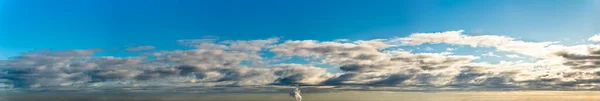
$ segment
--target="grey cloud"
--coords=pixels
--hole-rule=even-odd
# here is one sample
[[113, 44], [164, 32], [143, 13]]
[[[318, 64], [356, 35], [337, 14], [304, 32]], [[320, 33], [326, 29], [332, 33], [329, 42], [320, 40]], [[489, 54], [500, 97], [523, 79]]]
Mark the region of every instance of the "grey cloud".
[[[365, 41], [354, 43], [323, 42], [319, 42], [311, 40], [307, 40], [303, 41], [287, 41], [272, 48], [271, 51], [279, 55], [286, 56], [301, 56], [315, 58], [322, 58], [324, 63], [335, 64], [340, 65], [340, 70], [351, 74], [343, 74], [338, 77], [331, 78], [322, 82], [322, 84], [347, 84], [348, 80], [355, 79], [361, 79], [356, 77], [361, 77], [365, 76], [362, 72], [374, 72], [382, 69], [386, 66], [388, 66], [385, 59], [386, 55], [382, 53], [378, 50], [384, 49], [381, 47], [387, 47], [387, 45], [380, 45], [381, 41]], [[377, 46], [373, 46], [372, 44], [377, 44]], [[361, 73], [351, 73], [353, 72], [359, 72]], [[359, 83], [353, 83], [356, 84], [361, 84]]]
[[[582, 89], [577, 86], [594, 84], [598, 75], [589, 74], [596, 72], [598, 67], [600, 57], [598, 45], [583, 45], [567, 46], [559, 45], [555, 42], [527, 42], [506, 36], [488, 35], [482, 35], [474, 36], [462, 34], [464, 31], [460, 30], [458, 31], [452, 31], [432, 33], [414, 33], [408, 37], [392, 39], [389, 43], [394, 43], [399, 42], [405, 45], [419, 45], [427, 43], [434, 44], [439, 44], [468, 45], [472, 47], [489, 47], [494, 48], [499, 51], [508, 51], [536, 57], [541, 60], [534, 63], [498, 64], [488, 66], [492, 69], [472, 71], [474, 70], [461, 70], [450, 85], [455, 86], [480, 86], [488, 88], [497, 88], [546, 89], [555, 89], [559, 88], [572, 89]], [[438, 66], [422, 62], [424, 63], [420, 67], [425, 70], [430, 70], [436, 68], [446, 68], [448, 64]], [[460, 68], [465, 68], [471, 64], [469, 60], [462, 62], [455, 62], [459, 64], [465, 64]], [[409, 60], [401, 58], [395, 58], [394, 61], [401, 61], [410, 62]], [[548, 66], [548, 68], [541, 68], [534, 65]], [[577, 76], [567, 76], [573, 73], [577, 73]], [[407, 58], [411, 60], [416, 58]], [[575, 81], [584, 81], [582, 82], [573, 82]]]
[[[256, 76], [271, 76], [268, 70], [248, 68], [244, 67], [236, 66], [239, 62], [234, 56], [226, 57], [230, 55], [207, 55], [212, 57], [204, 57], [210, 59], [198, 58], [191, 58], [184, 61], [196, 61], [194, 62], [181, 62], [183, 66], [170, 66], [164, 63], [157, 63], [140, 58], [95, 57], [97, 58], [89, 57], [93, 54], [80, 54], [60, 52], [49, 52], [42, 54], [34, 53], [15, 58], [2, 66], [2, 71], [6, 73], [0, 75], [2, 79], [10, 80], [13, 85], [18, 88], [57, 86], [65, 86], [71, 85], [76, 82], [90, 83], [99, 83], [111, 81], [130, 80], [148, 80], [173, 77], [180, 77], [192, 73], [207, 75], [206, 72], [217, 72], [224, 75], [217, 80], [212, 82], [231, 81], [237, 85], [258, 85], [270, 83], [269, 79], [262, 80], [256, 80], [263, 77]], [[228, 62], [233, 60], [234, 63], [214, 64], [221, 62]], [[184, 64], [197, 65], [195, 66], [185, 66]], [[201, 80], [209, 76], [201, 76]], [[78, 51], [66, 51], [79, 53]], [[218, 78], [207, 78], [210, 79], [216, 79]]]
[[580, 53], [570, 53], [569, 50], [564, 50], [556, 52], [552, 55], [555, 55], [563, 58], [564, 60], [563, 64], [567, 66], [570, 66], [575, 69], [591, 69], [598, 68], [600, 63], [600, 54], [598, 54], [600, 50], [597, 46], [585, 46], [587, 49], [584, 54]]
[[[221, 78], [216, 81], [240, 81], [249, 79], [254, 78], [258, 78], [261, 76], [269, 76], [271, 75], [268, 70], [264, 69], [246, 68], [233, 68], [229, 69], [223, 69], [215, 70], [218, 72], [224, 75], [225, 76]], [[264, 84], [263, 82], [262, 84]]]
[[505, 68], [498, 65], [489, 65], [485, 66], [477, 65], [472, 65], [470, 66], [464, 66], [464, 68], [458, 76], [456, 76], [453, 82], [450, 86], [459, 87], [480, 87], [492, 89], [498, 88], [509, 89], [543, 89], [547, 90], [566, 89], [582, 89], [577, 87], [583, 84], [588, 84], [599, 83], [594, 81], [598, 76], [596, 72], [582, 71], [574, 70], [551, 72], [546, 72], [529, 77], [527, 77], [532, 79], [522, 80], [517, 80], [520, 78], [525, 78], [522, 76], [531, 75], [526, 73], [532, 71], [523, 70], [513, 71], [515, 70], [501, 71], [496, 70], [499, 68]]
[[102, 70], [94, 70], [89, 72], [89, 76], [90, 76], [92, 80], [91, 82], [100, 82], [110, 80], [115, 80], [128, 79], [133, 78], [142, 73], [138, 72], [140, 71], [132, 70], [114, 69], [104, 69]]
[[[501, 62], [496, 64], [480, 63], [472, 62], [479, 57], [464, 55], [453, 55], [445, 53], [414, 53], [400, 49], [389, 40], [329, 41], [300, 40], [278, 43], [280, 39], [276, 38], [260, 40], [228, 40], [220, 41], [216, 39], [186, 40], [179, 40], [180, 43], [192, 46], [194, 49], [184, 50], [160, 51], [156, 58], [148, 59], [144, 56], [132, 57], [94, 56], [95, 50], [37, 51], [27, 53], [5, 60], [0, 60], [0, 83], [9, 84], [17, 88], [71, 87], [122, 88], [167, 87], [238, 87], [287, 85], [296, 84], [322, 86], [335, 86], [341, 89], [350, 86], [358, 88], [372, 86], [380, 87], [385, 86], [428, 88], [444, 87], [469, 89], [473, 88], [516, 89], [578, 89], [599, 83], [600, 76], [597, 67], [600, 56], [599, 48], [594, 45], [566, 46], [554, 45], [544, 42], [527, 42], [508, 37], [487, 35], [481, 36], [474, 36], [462, 35], [462, 31], [428, 34], [414, 34], [407, 38], [401, 38], [404, 44], [417, 45], [427, 43], [445, 43], [489, 47], [494, 47], [498, 50], [505, 51], [511, 51], [540, 58], [542, 59], [534, 63], [516, 62]], [[273, 60], [288, 57], [298, 57], [306, 60], [312, 64], [296, 64]], [[329, 73], [326, 69], [340, 69], [338, 74]], [[315, 67], [315, 64], [326, 64], [334, 67]], [[269, 57], [265, 52], [271, 52], [277, 56]], [[540, 48], [540, 52], [532, 51]]]
[[271, 52], [278, 53], [278, 55], [291, 56], [302, 56], [325, 57], [333, 57], [331, 58], [340, 57], [347, 57], [368, 58], [373, 58], [380, 53], [377, 51], [388, 46], [384, 45], [372, 46], [369, 44], [385, 44], [380, 41], [369, 42], [355, 43], [347, 43], [325, 42], [319, 42], [312, 40], [305, 40], [303, 41], [287, 41], [281, 44], [277, 45], [271, 49]]
[[230, 50], [234, 50], [251, 51], [258, 51], [262, 50], [269, 45], [273, 44], [279, 41], [279, 38], [269, 38], [271, 39], [261, 40], [235, 40], [237, 41], [227, 40], [220, 43], [226, 44], [232, 49]]
[[468, 84], [473, 82], [478, 78], [487, 75], [485, 71], [477, 70], [481, 68], [485, 68], [486, 67], [469, 66], [463, 66], [463, 70], [461, 70], [460, 74], [455, 77], [453, 82], [456, 84]]
[[198, 50], [178, 51], [177, 51], [169, 53], [167, 57], [163, 59], [159, 59], [159, 60], [163, 60], [167, 62], [171, 62], [176, 63], [188, 65], [213, 65], [215, 66], [210, 68], [215, 68], [219, 67], [236, 65], [245, 60], [254, 59], [260, 59], [260, 57], [252, 56], [251, 55], [253, 54], [249, 54], [241, 52], [227, 52], [223, 50], [214, 50], [196, 49]]
[[[244, 40], [203, 43], [196, 47], [196, 49], [187, 50], [165, 51], [161, 52], [161, 57], [152, 60], [148, 60], [143, 57], [128, 57], [124, 58], [108, 56], [92, 57], [95, 51], [81, 50], [55, 51], [40, 51], [32, 52], [6, 60], [2, 60], [0, 78], [10, 84], [18, 88], [52, 87], [69, 86], [86, 86], [90, 87], [135, 85], [142, 86], [160, 85], [164, 86], [173, 85], [194, 85], [217, 86], [244, 86], [276, 84], [318, 84], [333, 75], [326, 72], [325, 69], [314, 67], [308, 65], [288, 64], [281, 64], [262, 68], [248, 67], [248, 64], [242, 64], [242, 62], [264, 62], [263, 58], [257, 52], [266, 48], [278, 41], [278, 37], [265, 40]], [[286, 74], [277, 74], [282, 72]]]
[[[185, 75], [186, 75], [197, 72], [201, 73], [209, 71], [207, 68], [203, 68], [194, 66], [186, 65], [182, 65], [175, 68], [179, 70], [180, 70], [180, 74]], [[204, 77], [203, 75], [202, 77]]]
[[[96, 51], [92, 50], [73, 50], [59, 51], [43, 50], [41, 51], [36, 51], [24, 53], [23, 55], [11, 58], [2, 64], [0, 68], [6, 74], [1, 74], [0, 78], [8, 79], [12, 82], [14, 87], [19, 87], [44, 86], [55, 86], [59, 83], [68, 80], [68, 78], [77, 74], [77, 72], [82, 70], [75, 70], [79, 68], [70, 68], [71, 63], [75, 60], [79, 60], [88, 59]], [[50, 82], [43, 82], [45, 81], [52, 81]]]
[[[376, 70], [379, 70], [385, 67], [387, 65], [381, 64], [346, 64], [341, 66], [340, 65], [340, 70], [348, 72], [376, 72]], [[387, 66], [389, 66], [388, 64]]]
[[413, 55], [409, 55], [397, 57], [394, 57], [389, 60], [394, 61], [401, 61], [401, 62], [417, 64], [417, 66], [424, 70], [434, 70], [447, 68], [452, 67], [456, 67], [462, 64], [471, 62], [476, 57], [468, 56], [445, 56], [437, 54], [415, 54]]
[[382, 80], [376, 81], [369, 84], [369, 85], [378, 86], [396, 86], [403, 83], [405, 81], [414, 77], [414, 75], [398, 74], [393, 74], [389, 76]]
[[600, 56], [588, 55], [572, 54], [567, 53], [563, 52], [557, 52], [559, 53], [555, 53], [555, 55], [560, 56], [566, 59], [573, 60], [587, 60], [600, 59]]
[[218, 37], [204, 37], [206, 38], [198, 39], [186, 39], [178, 40], [176, 41], [180, 44], [191, 46], [193, 46], [205, 43], [213, 43], [219, 39]]
[[127, 51], [132, 52], [142, 51], [147, 50], [151, 50], [155, 49], [155, 46], [138, 46], [134, 47], [130, 47], [126, 49]]
[[[344, 74], [329, 79], [323, 82], [323, 84], [330, 85], [376, 85], [383, 86], [420, 84], [439, 85], [445, 85], [443, 81], [452, 78], [453, 75], [458, 75], [458, 71], [454, 71], [447, 74], [434, 73], [442, 70], [450, 70], [459, 68], [461, 64], [468, 63], [477, 57], [469, 56], [446, 56], [442, 54], [415, 54], [401, 50], [397, 50], [390, 52], [385, 52], [383, 49], [393, 45], [388, 45], [381, 40], [360, 41], [352, 43], [332, 42], [319, 42], [310, 40], [308, 41], [287, 41], [274, 47], [271, 51], [284, 56], [302, 56], [314, 58], [321, 58], [324, 63], [339, 65]], [[410, 81], [408, 84], [403, 81]], [[422, 76], [417, 78], [418, 74]], [[431, 74], [431, 72], [436, 74]]]
[[147, 80], [155, 78], [164, 78], [178, 76], [181, 70], [175, 68], [165, 67], [159, 67], [161, 68], [156, 68], [144, 70], [142, 70], [143, 73], [136, 76], [135, 79], [142, 80]]
[[516, 86], [508, 84], [506, 83], [511, 82], [510, 79], [509, 79], [502, 77], [489, 77], [491, 78], [487, 78], [480, 83], [481, 86], [485, 86], [487, 88], [512, 88], [516, 87]]
[[324, 85], [343, 85], [348, 84], [344, 82], [347, 81], [348, 81], [358, 76], [360, 74], [356, 73], [345, 73], [341, 75], [336, 77], [330, 78], [323, 82]]
[[333, 77], [333, 74], [327, 73], [326, 69], [306, 65], [294, 64], [279, 64], [281, 65], [277, 65], [270, 67], [274, 70], [274, 74], [278, 76], [279, 78], [275, 80], [274, 84], [279, 85], [303, 84], [317, 85], [329, 78]]
[[[581, 85], [590, 84], [596, 84], [600, 83], [600, 78], [598, 74], [598, 72], [580, 71], [564, 71], [566, 72], [562, 72], [559, 74], [557, 75], [561, 75], [560, 78], [552, 78], [548, 80], [553, 80], [551, 81], [545, 81], [547, 82], [551, 82], [556, 85], [560, 85], [560, 87], [577, 87]], [[577, 79], [575, 80], [563, 80], [565, 79]]]

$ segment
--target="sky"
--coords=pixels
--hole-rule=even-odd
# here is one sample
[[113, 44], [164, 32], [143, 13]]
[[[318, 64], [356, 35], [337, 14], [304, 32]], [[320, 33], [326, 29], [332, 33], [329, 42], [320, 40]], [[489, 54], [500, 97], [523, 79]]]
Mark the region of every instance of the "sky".
[[85, 89], [113, 87], [121, 88], [170, 87], [240, 87], [266, 87], [297, 84], [316, 86], [333, 86], [337, 89], [353, 89], [357, 87], [382, 87], [386, 90], [505, 89], [528, 90], [532, 89], [557, 90], [579, 90], [600, 89], [600, 55], [596, 53], [600, 48], [600, 23], [600, 2], [593, 0], [440, 0], [385, 0], [369, 1], [347, 0], [304, 0], [300, 1], [262, 0], [254, 1], [232, 0], [101, 0], [91, 1], [69, 0], [1, 0], [0, 8], [0, 87], [29, 89], [40, 88], [70, 88]]

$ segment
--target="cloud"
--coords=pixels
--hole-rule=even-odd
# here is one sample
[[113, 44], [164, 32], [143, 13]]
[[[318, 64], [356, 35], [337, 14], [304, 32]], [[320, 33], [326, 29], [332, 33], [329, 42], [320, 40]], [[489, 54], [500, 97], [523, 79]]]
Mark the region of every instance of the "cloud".
[[[462, 63], [467, 63], [476, 58], [472, 56], [447, 56], [443, 54], [423, 53], [415, 54], [402, 50], [394, 50], [390, 51], [382, 50], [392, 45], [385, 44], [382, 40], [369, 40], [371, 41], [349, 42], [345, 43], [337, 42], [300, 41], [288, 41], [274, 47], [271, 51], [284, 56], [297, 56], [322, 59], [323, 63], [339, 65], [339, 69], [345, 74], [331, 78], [322, 83], [329, 85], [384, 85], [388, 86], [393, 85], [407, 85], [416, 84], [443, 85], [445, 80], [448, 80], [447, 75], [455, 75], [453, 74], [442, 74], [441, 72], [453, 71], [456, 73]], [[419, 75], [432, 75], [427, 77]], [[404, 79], [399, 79], [401, 74]]]
[[[600, 46], [591, 44], [567, 46], [552, 42], [529, 42], [505, 36], [487, 35], [474, 36], [464, 35], [462, 30], [432, 33], [416, 33], [404, 38], [363, 40], [340, 40], [328, 41], [306, 40], [286, 40], [281, 42], [279, 38], [274, 38], [254, 40], [233, 40], [203, 39], [179, 40], [179, 43], [193, 48], [185, 50], [156, 51], [152, 53], [155, 57], [148, 59], [145, 55], [125, 57], [107, 56], [96, 56], [97, 50], [44, 50], [27, 52], [5, 60], [0, 60], [0, 83], [17, 88], [29, 89], [44, 88], [66, 88], [89, 89], [116, 88], [163, 89], [203, 87], [213, 88], [258, 87], [265, 87], [298, 84], [314, 86], [332, 86], [336, 89], [354, 89], [369, 90], [369, 87], [402, 87], [408, 89], [447, 89], [445, 88], [472, 90], [477, 89], [521, 89], [525, 90], [536, 89], [571, 89], [575, 90], [600, 88], [594, 85], [600, 84], [600, 69], [596, 65], [600, 64]], [[501, 51], [516, 53], [504, 57], [515, 58], [511, 61], [501, 60], [496, 64], [474, 61], [480, 58], [473, 55], [451, 53], [456, 48], [447, 48], [446, 52], [436, 53], [415, 53], [400, 48], [407, 46], [415, 46], [425, 44], [442, 44], [467, 45], [477, 48], [482, 47], [489, 47]], [[534, 62], [515, 61], [523, 56], [538, 57]], [[500, 57], [492, 51], [482, 56], [491, 56]], [[304, 61], [297, 61], [292, 59], [299, 59]], [[328, 70], [337, 70], [333, 72]]]
[[473, 36], [465, 35], [463, 34], [464, 30], [457, 30], [453, 31], [430, 33], [415, 33], [410, 35], [409, 37], [392, 39], [390, 42], [403, 44], [406, 45], [419, 45], [427, 43], [433, 44], [437, 44], [444, 43], [456, 45], [467, 45], [473, 47], [491, 47], [495, 48], [499, 51], [509, 51], [536, 57], [544, 57], [548, 54], [550, 54], [546, 48], [550, 45], [556, 44], [558, 42], [529, 42], [518, 40], [514, 38], [505, 36], [487, 35]]
[[13, 60], [3, 60], [1, 67], [0, 67], [4, 73], [0, 75], [0, 79], [8, 80], [15, 87], [29, 87], [37, 85], [59, 85], [64, 81], [68, 81], [82, 79], [86, 78], [79, 78], [79, 75], [83, 74], [83, 71], [92, 67], [88, 67], [88, 65], [79, 64], [75, 63], [71, 64], [70, 62], [74, 60], [86, 59], [96, 52], [89, 50], [77, 50], [55, 51], [41, 50], [43, 51], [36, 51], [24, 53], [23, 55], [11, 58]]
[[288, 85], [299, 84], [305, 84], [316, 85], [324, 81], [329, 78], [333, 77], [334, 75], [327, 72], [326, 69], [322, 68], [315, 67], [307, 65], [295, 64], [281, 64], [270, 67], [276, 72], [274, 72], [279, 78], [275, 80], [274, 84]]
[[[568, 46], [560, 45], [554, 42], [528, 42], [505, 36], [488, 35], [472, 36], [461, 34], [465, 31], [460, 30], [458, 31], [452, 31], [432, 33], [416, 33], [404, 38], [400, 38], [392, 39], [391, 43], [399, 43], [405, 45], [419, 45], [427, 43], [432, 44], [439, 44], [468, 45], [472, 47], [489, 47], [494, 48], [498, 51], [503, 51], [519, 53], [525, 55], [536, 57], [540, 59], [535, 63], [514, 63], [508, 68], [502, 64], [490, 64], [484, 67], [490, 67], [493, 69], [487, 69], [490, 74], [482, 73], [471, 73], [471, 75], [463, 74], [457, 78], [480, 78], [478, 85], [489, 84], [500, 87], [507, 87], [523, 89], [582, 89], [581, 85], [594, 85], [598, 83], [594, 80], [599, 76], [593, 73], [599, 72], [596, 65], [598, 56], [597, 53], [598, 45], [580, 45]], [[506, 57], [516, 57], [519, 55], [511, 56]], [[487, 56], [494, 56], [488, 53]], [[466, 80], [460, 79], [461, 82]], [[594, 40], [593, 36], [590, 40]], [[585, 81], [583, 82], [575, 82], [577, 81]], [[572, 75], [578, 75], [577, 77]]]
[[481, 54], [484, 56], [495, 57], [501, 57], [499, 56], [494, 54], [494, 52], [489, 52], [485, 54]]
[[177, 40], [178, 43], [183, 45], [194, 46], [204, 43], [213, 43], [218, 40], [218, 37], [209, 37], [211, 38], [195, 39], [187, 39]]
[[555, 53], [555, 55], [562, 57], [564, 60], [564, 65], [571, 66], [573, 67], [571, 68], [582, 69], [590, 69], [599, 68], [596, 65], [600, 64], [600, 46], [596, 46], [588, 45], [590, 46], [585, 46], [587, 52], [583, 53], [572, 53], [568, 51], [570, 50], [565, 50], [558, 52]]
[[509, 55], [505, 55], [506, 57], [511, 58], [524, 58], [520, 56], [515, 54], [511, 54]]
[[155, 49], [155, 46], [139, 46], [135, 47], [130, 47], [126, 49], [127, 51], [132, 52], [142, 51], [147, 50], [151, 50]]
[[198, 44], [197, 49], [161, 52], [162, 56], [152, 60], [149, 60], [143, 57], [119, 57], [107, 56], [93, 57], [96, 51], [90, 50], [41, 51], [30, 52], [10, 59], [0, 61], [0, 69], [3, 71], [0, 74], [0, 80], [5, 81], [3, 83], [11, 85], [17, 88], [37, 88], [60, 87], [125, 87], [129, 86], [140, 87], [167, 86], [177, 86], [181, 85], [196, 86], [253, 86], [297, 84], [309, 84], [316, 85], [333, 76], [324, 69], [308, 65], [292, 64], [261, 65], [265, 67], [248, 67], [251, 65], [242, 62], [256, 63], [254, 62], [268, 62], [258, 52], [271, 46], [268, 46], [278, 41], [278, 37], [264, 40], [227, 40], [218, 42]]
[[587, 39], [589, 40], [587, 41], [600, 42], [600, 33], [597, 34]]

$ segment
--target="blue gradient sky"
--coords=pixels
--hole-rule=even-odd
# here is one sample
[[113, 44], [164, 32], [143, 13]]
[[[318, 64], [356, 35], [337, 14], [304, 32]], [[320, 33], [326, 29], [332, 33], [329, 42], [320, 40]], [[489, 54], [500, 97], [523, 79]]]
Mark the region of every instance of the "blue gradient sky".
[[[565, 39], [584, 39], [600, 32], [600, 2], [592, 0], [545, 0], [541, 3], [537, 0], [463, 0], [459, 1], [451, 0], [387, 0], [369, 1], [347, 0], [304, 0], [298, 1], [278, 0], [127, 0], [1, 0], [0, 4], [0, 60], [23, 52], [38, 49], [76, 49], [99, 48], [108, 49], [142, 45], [149, 45], [156, 46], [157, 50], [168, 50], [181, 49], [186, 47], [177, 44], [176, 40], [185, 39], [194, 39], [210, 36], [231, 40], [262, 39], [277, 37], [287, 40], [302, 40], [306, 39], [319, 40], [349, 39], [353, 40], [396, 37], [404, 37], [415, 32], [433, 32], [462, 29], [473, 35], [483, 34], [490, 35], [504, 35], [531, 41], [565, 41]], [[127, 56], [135, 54], [121, 51], [107, 51], [99, 55]]]

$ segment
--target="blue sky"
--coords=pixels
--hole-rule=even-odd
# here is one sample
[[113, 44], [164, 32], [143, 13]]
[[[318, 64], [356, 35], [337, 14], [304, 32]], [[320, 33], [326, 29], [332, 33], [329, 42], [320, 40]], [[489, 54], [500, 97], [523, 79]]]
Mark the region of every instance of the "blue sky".
[[[239, 0], [169, 0], [99, 0], [95, 1], [57, 0], [50, 1], [44, 0], [3, 0], [0, 4], [0, 46], [1, 58], [17, 55], [21, 52], [39, 49], [55, 49], [122, 48], [127, 46], [144, 45], [151, 45], [160, 50], [170, 50], [183, 48], [175, 42], [181, 39], [194, 39], [210, 36], [216, 36], [222, 39], [234, 40], [245, 39], [262, 39], [274, 37], [280, 37], [287, 40], [302, 40], [306, 39], [319, 40], [349, 39], [356, 40], [360, 39], [364, 40], [378, 38], [403, 37], [416, 32], [432, 32], [463, 29], [472, 34], [481, 34], [504, 35], [531, 41], [560, 41], [564, 38], [575, 39], [584, 39], [600, 31], [600, 13], [599, 2], [592, 0], [548, 0], [541, 2], [534, 0], [463, 0], [459, 1], [447, 0], [389, 0], [367, 1], [345, 0], [314, 0], [292, 1], [268, 0], [249, 1]], [[106, 55], [129, 55], [125, 52], [107, 52]]]

